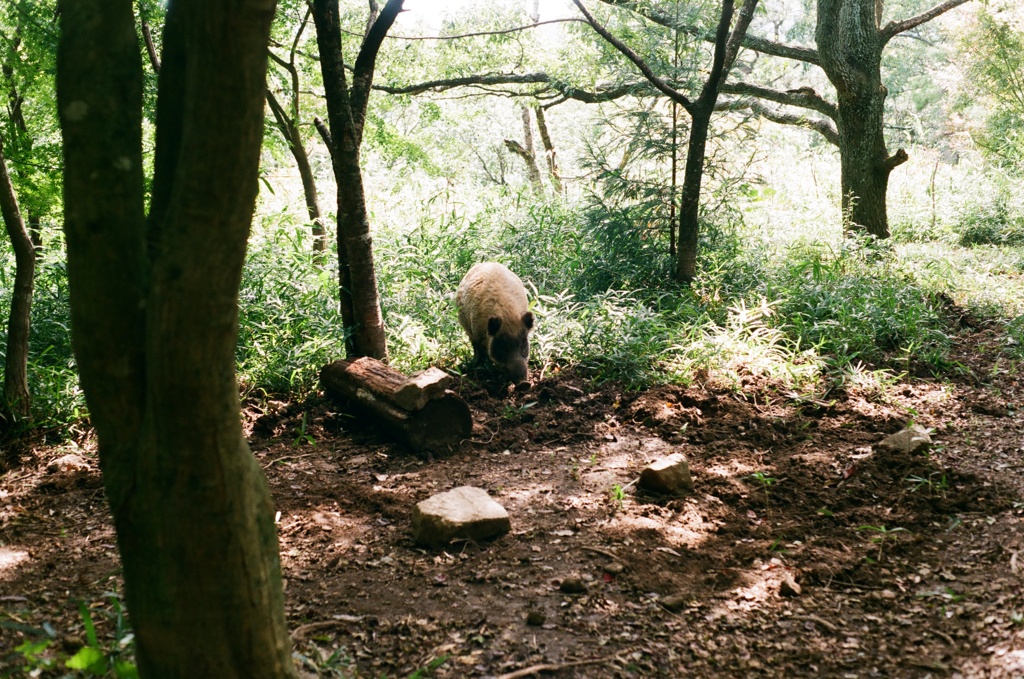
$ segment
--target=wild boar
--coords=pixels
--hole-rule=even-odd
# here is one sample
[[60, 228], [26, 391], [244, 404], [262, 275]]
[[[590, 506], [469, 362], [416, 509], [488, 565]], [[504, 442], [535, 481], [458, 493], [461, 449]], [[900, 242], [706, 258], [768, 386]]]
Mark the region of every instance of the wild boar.
[[489, 360], [505, 371], [516, 384], [526, 381], [530, 346], [528, 336], [534, 324], [534, 315], [529, 311], [526, 290], [519, 277], [502, 264], [490, 262], [474, 265], [460, 282], [456, 297], [460, 324], [468, 334], [473, 347], [476, 362], [481, 365]]

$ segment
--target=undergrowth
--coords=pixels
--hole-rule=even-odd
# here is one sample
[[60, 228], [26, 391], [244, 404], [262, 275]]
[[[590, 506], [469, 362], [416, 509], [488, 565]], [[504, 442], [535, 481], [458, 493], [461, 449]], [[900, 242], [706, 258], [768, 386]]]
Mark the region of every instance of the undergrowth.
[[[983, 316], [1005, 318], [1009, 349], [1024, 355], [1024, 292], [1016, 282], [1024, 268], [1022, 251], [1005, 244], [964, 247], [952, 239], [911, 239], [896, 245], [837, 239], [828, 243], [791, 238], [773, 242], [763, 227], [748, 229], [733, 211], [726, 221], [705, 222], [698, 280], [691, 288], [675, 284], [664, 234], [628, 207], [497, 196], [470, 215], [454, 210], [424, 214], [414, 229], [375, 228], [375, 252], [391, 361], [405, 372], [433, 365], [458, 371], [469, 362], [470, 346], [457, 322], [454, 294], [462, 275], [478, 260], [503, 261], [524, 279], [538, 321], [533, 337], [532, 370], [536, 378], [571, 365], [597, 381], [616, 380], [631, 388], [718, 379], [740, 386], [748, 376], [765, 378], [791, 389], [812, 393], [834, 383], [879, 389], [902, 372], [941, 374], [958, 367], [949, 360], [950, 339], [942, 306], [951, 298]], [[320, 366], [343, 355], [344, 337], [337, 305], [336, 256], [313, 254], [307, 225], [271, 213], [254, 229], [240, 291], [238, 370], [243, 395], [281, 395], [300, 399], [314, 391]], [[66, 268], [59, 250], [50, 247], [40, 263], [34, 307], [30, 373], [35, 423], [56, 428], [79, 420], [85, 411], [69, 339]], [[0, 272], [0, 286], [8, 290], [13, 276], [9, 251]], [[9, 296], [1, 296], [0, 312], [6, 314]]]

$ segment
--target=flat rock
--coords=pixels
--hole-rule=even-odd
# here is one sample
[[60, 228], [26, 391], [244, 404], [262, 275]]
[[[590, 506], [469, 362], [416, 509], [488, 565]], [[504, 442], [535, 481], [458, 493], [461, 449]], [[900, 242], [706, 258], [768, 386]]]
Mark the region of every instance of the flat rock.
[[882, 449], [909, 455], [926, 452], [931, 447], [932, 441], [928, 429], [917, 425], [913, 425], [885, 438], [878, 446]]
[[694, 486], [686, 458], [680, 452], [661, 458], [650, 464], [641, 472], [637, 487], [650, 492], [667, 495], [679, 495], [692, 490]]
[[89, 471], [91, 467], [90, 463], [84, 458], [76, 454], [67, 454], [49, 463], [46, 468], [48, 473], [66, 472], [67, 473]]
[[440, 547], [455, 539], [480, 541], [507, 533], [511, 527], [508, 512], [483, 489], [469, 486], [463, 486], [431, 497], [417, 504], [412, 511], [412, 529], [415, 543], [430, 547]]

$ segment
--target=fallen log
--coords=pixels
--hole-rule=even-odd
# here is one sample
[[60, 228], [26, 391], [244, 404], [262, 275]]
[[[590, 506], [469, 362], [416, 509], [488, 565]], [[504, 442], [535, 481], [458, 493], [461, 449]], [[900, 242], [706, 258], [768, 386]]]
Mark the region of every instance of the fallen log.
[[416, 451], [443, 452], [469, 438], [472, 430], [472, 419], [467, 403], [448, 388], [453, 379], [441, 370], [434, 368], [408, 376], [375, 359], [364, 357], [353, 361], [338, 360], [323, 367], [320, 374], [320, 382], [326, 394], [341, 405], [367, 417], [385, 434], [397, 439]]

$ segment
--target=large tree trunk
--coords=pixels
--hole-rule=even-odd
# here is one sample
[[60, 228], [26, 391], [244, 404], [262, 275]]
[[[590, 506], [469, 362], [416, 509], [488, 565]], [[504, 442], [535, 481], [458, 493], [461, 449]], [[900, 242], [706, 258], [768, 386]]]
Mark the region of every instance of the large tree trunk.
[[0, 405], [0, 415], [7, 420], [5, 426], [12, 426], [16, 420], [27, 418], [30, 411], [30, 397], [27, 368], [30, 319], [36, 259], [33, 240], [20, 213], [13, 185], [7, 170], [6, 161], [0, 146], [0, 211], [15, 254], [16, 270], [8, 323], [8, 330], [4, 372], [4, 384], [3, 401]]
[[137, 660], [142, 677], [295, 677], [284, 614], [273, 507], [261, 469], [249, 452], [241, 431], [234, 356], [237, 333], [237, 294], [255, 198], [265, 90], [266, 47], [274, 0], [204, 3], [199, 0], [176, 0], [168, 9], [158, 101], [156, 158], [151, 219], [154, 260], [148, 263], [143, 194], [141, 138], [142, 74], [131, 1], [67, 0], [61, 4], [62, 31], [58, 59], [58, 101], [65, 144], [65, 217], [74, 345], [83, 387], [99, 440], [100, 461], [123, 564], [128, 609], [136, 635]]
[[893, 168], [906, 160], [906, 154], [902, 150], [890, 158], [886, 148], [883, 129], [885, 99], [888, 92], [881, 81], [881, 56], [885, 42], [878, 28], [876, 0], [818, 0], [816, 40], [822, 68], [837, 91], [837, 124], [841, 162], [841, 184], [844, 227], [848, 229], [861, 229], [878, 238], [889, 237], [886, 207], [886, 195], [889, 175]]
[[367, 356], [387, 360], [386, 337], [382, 320], [369, 226], [359, 159], [363, 112], [356, 110], [348, 89], [341, 52], [341, 35], [337, 0], [313, 0], [313, 12], [328, 110], [328, 118], [333, 146], [331, 155], [337, 185], [338, 225], [339, 285], [343, 320], [350, 319], [346, 327], [348, 356]]

